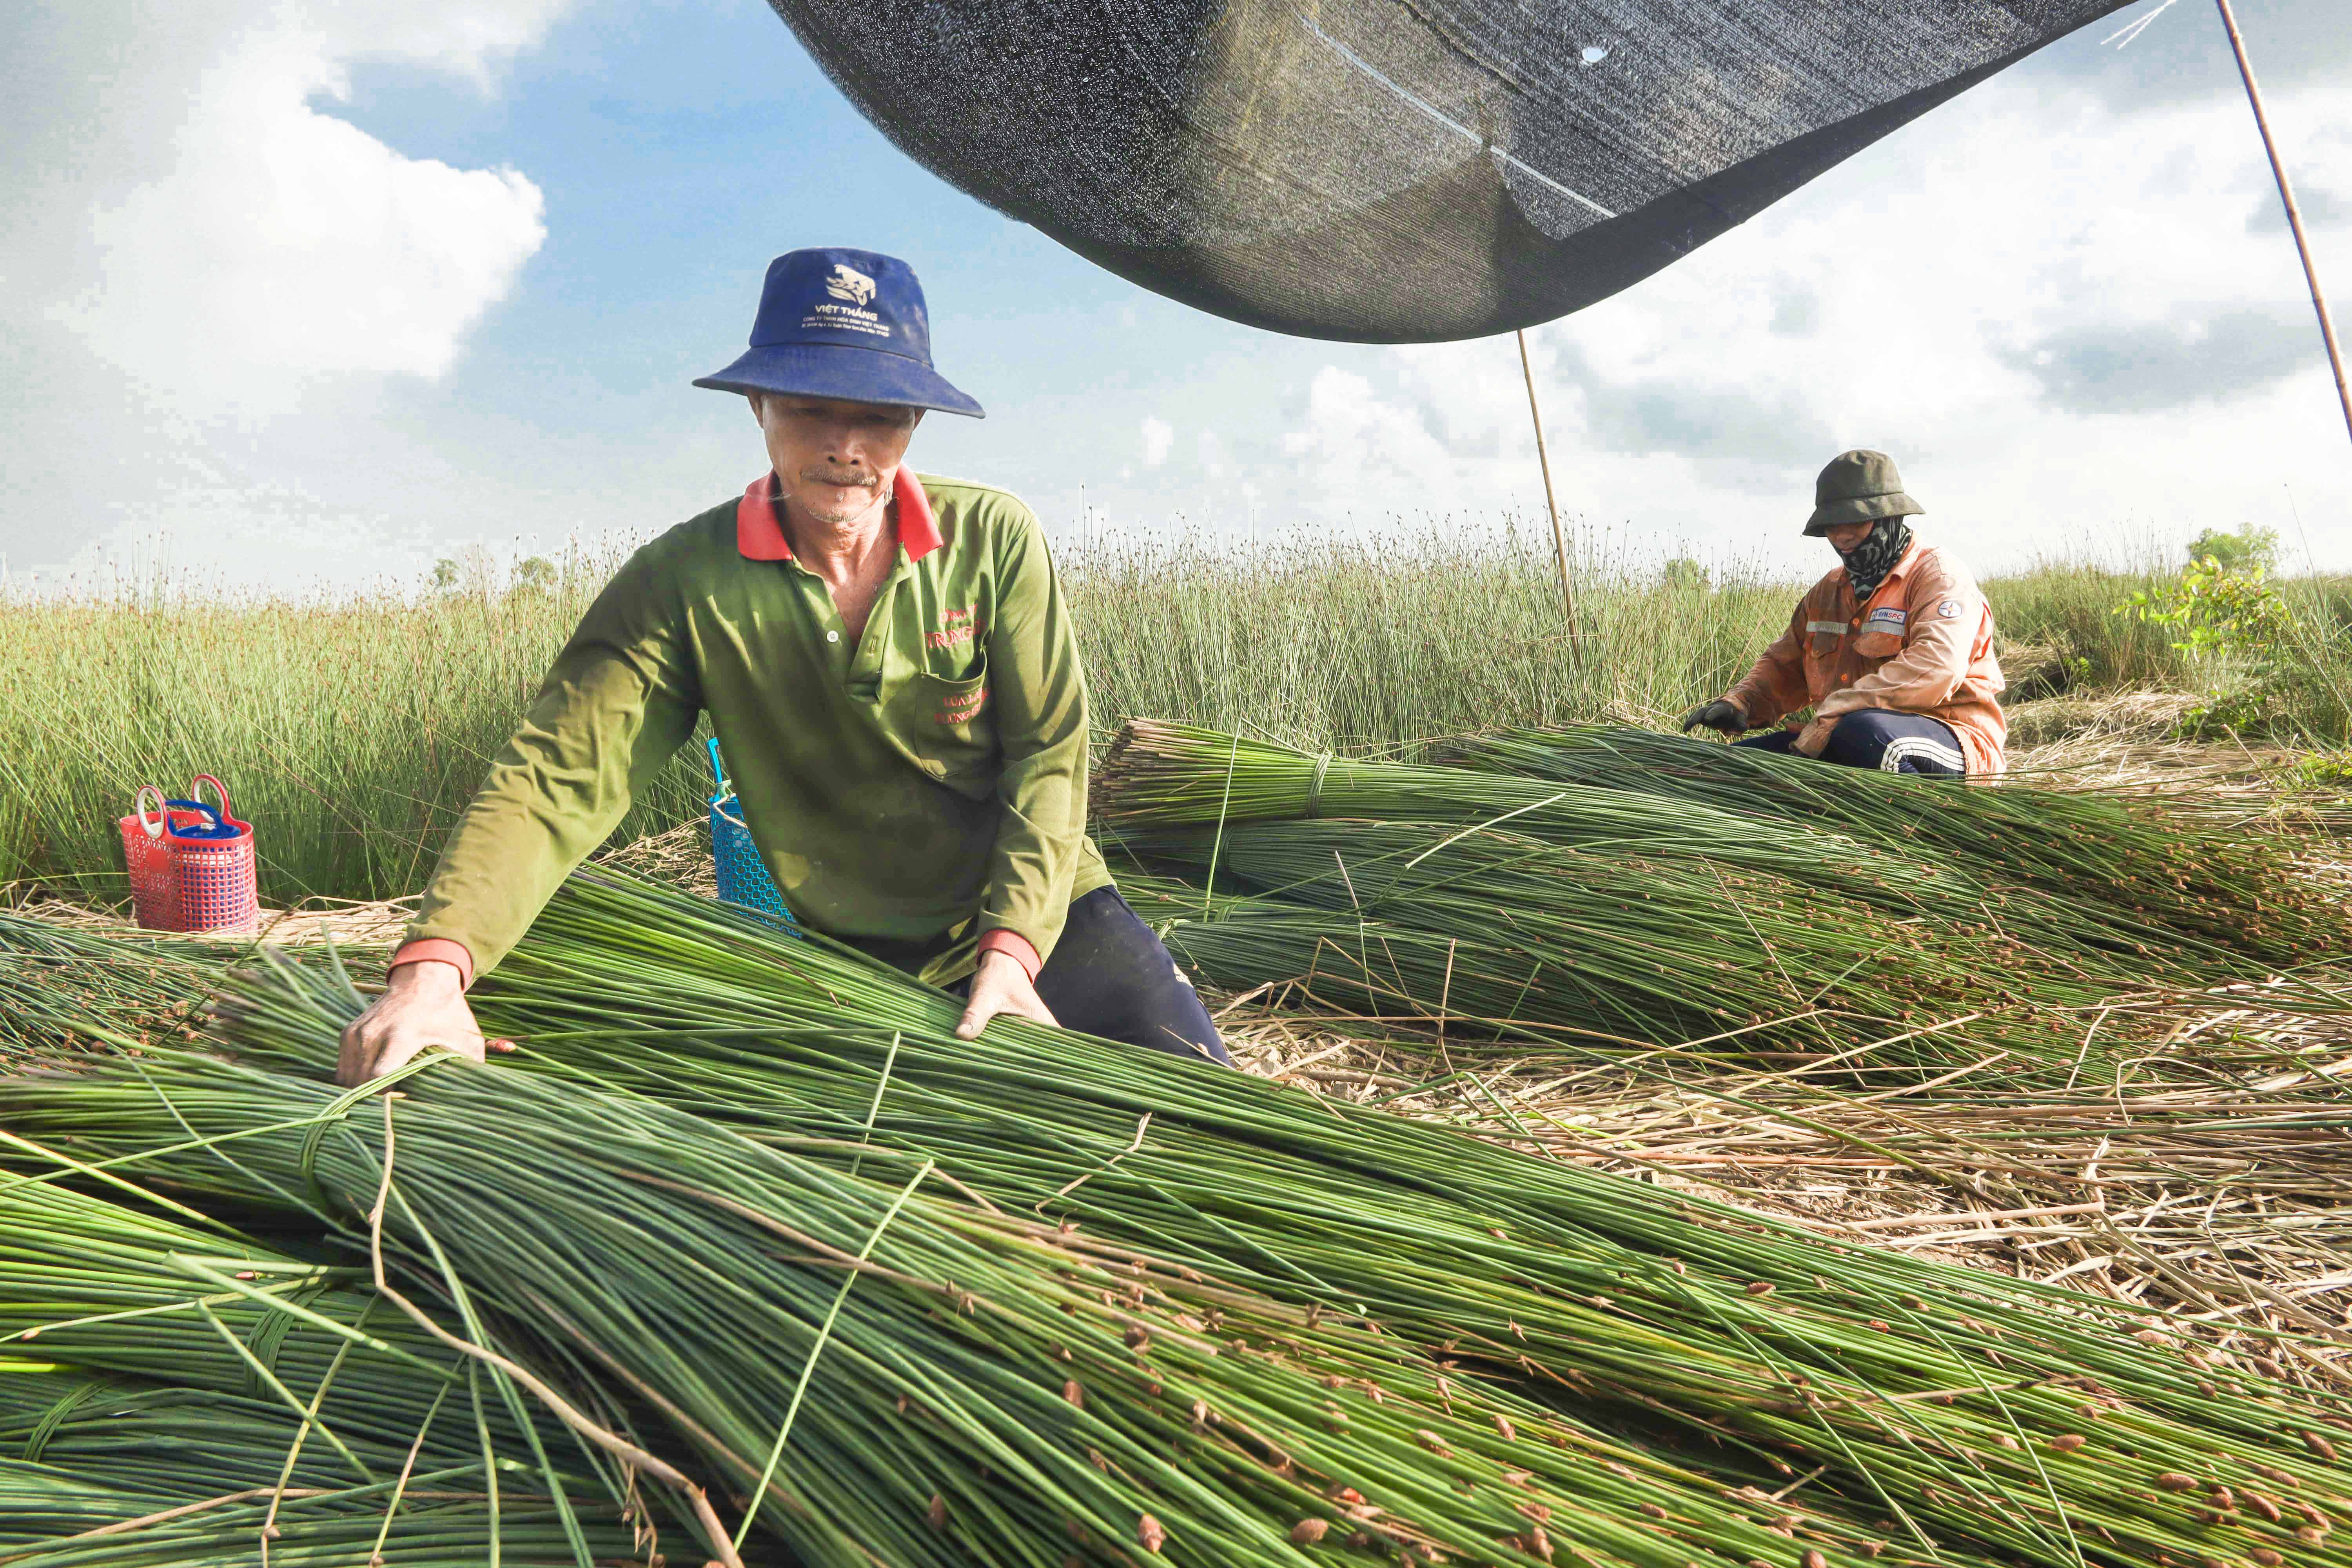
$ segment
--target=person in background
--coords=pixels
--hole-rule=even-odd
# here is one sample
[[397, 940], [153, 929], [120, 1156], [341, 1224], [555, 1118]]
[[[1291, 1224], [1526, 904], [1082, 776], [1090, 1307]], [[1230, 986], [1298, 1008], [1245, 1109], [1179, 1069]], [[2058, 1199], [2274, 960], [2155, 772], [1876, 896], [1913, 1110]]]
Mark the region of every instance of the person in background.
[[339, 1079], [367, 1082], [436, 1045], [481, 1059], [487, 1047], [464, 992], [513, 947], [565, 877], [604, 840], [707, 711], [723, 746], [753, 841], [795, 920], [937, 983], [965, 982], [969, 1005], [956, 1033], [970, 1039], [1004, 1013], [1220, 1064], [1230, 1059], [1201, 1001], [1159, 940], [1125, 904], [1086, 829], [1088, 721], [1075, 632], [1037, 519], [1009, 493], [982, 484], [916, 475], [902, 460], [925, 411], [982, 412], [932, 368], [925, 298], [904, 261], [860, 249], [796, 250], [771, 263], [748, 353], [698, 385], [742, 395], [763, 437], [766, 468], [742, 493], [675, 528], [636, 553], [592, 605], [446, 846], [380, 998], [344, 1031]]
[[[1796, 606], [1788, 627], [1730, 692], [1684, 715], [1684, 731], [1704, 725], [1735, 738], [1756, 729], [1770, 732], [1737, 742], [1741, 746], [1794, 753], [1838, 764], [1945, 777], [1999, 774], [2003, 769], [2006, 724], [1997, 698], [2006, 686], [1995, 656], [1993, 614], [1968, 568], [1949, 553], [1917, 539], [1906, 520], [1925, 510], [1905, 492], [1894, 461], [1882, 452], [1853, 449], [1830, 461], [1817, 479], [1816, 505], [1803, 531], [1827, 540], [1843, 559]], [[1784, 717], [1810, 707], [1813, 717], [1801, 727], [1778, 727]]]

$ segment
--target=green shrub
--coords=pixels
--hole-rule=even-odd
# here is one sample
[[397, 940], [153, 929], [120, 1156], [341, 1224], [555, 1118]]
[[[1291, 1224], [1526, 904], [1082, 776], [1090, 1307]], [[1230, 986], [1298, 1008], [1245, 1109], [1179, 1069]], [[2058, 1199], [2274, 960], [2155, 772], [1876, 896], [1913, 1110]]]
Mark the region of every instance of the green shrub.
[[2199, 534], [2187, 548], [2190, 565], [2211, 560], [2224, 572], [2267, 574], [2276, 568], [2279, 541], [2276, 530], [2249, 525], [2233, 533], [2209, 528]]
[[2341, 734], [2347, 715], [2344, 662], [2346, 628], [2340, 620], [2329, 626], [2330, 598], [2326, 583], [2305, 584], [2304, 613], [2300, 615], [2259, 563], [2231, 565], [2214, 553], [2195, 558], [2171, 583], [2135, 591], [2113, 616], [2165, 630], [2173, 649], [2186, 657], [2190, 675], [2205, 700], [2183, 716], [2183, 732], [2192, 736], [2251, 731], [2269, 735]]

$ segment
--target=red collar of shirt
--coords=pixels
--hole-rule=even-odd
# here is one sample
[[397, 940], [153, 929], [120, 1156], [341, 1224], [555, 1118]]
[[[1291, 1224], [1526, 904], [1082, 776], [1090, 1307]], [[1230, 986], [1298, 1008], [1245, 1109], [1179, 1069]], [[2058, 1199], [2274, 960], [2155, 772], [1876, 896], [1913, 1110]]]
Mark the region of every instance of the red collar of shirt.
[[[772, 471], [748, 486], [737, 508], [737, 531], [739, 552], [747, 559], [757, 561], [790, 561], [793, 555], [780, 522], [777, 478]], [[910, 563], [920, 560], [943, 543], [926, 493], [910, 469], [902, 465], [894, 474], [893, 497], [898, 542]]]

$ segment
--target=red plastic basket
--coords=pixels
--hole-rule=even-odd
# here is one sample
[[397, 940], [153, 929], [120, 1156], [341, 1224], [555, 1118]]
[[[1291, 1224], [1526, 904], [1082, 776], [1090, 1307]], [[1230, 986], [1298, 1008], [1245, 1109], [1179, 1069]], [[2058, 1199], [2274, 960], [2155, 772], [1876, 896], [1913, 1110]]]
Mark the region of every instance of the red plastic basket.
[[[159, 788], [142, 785], [135, 796], [133, 815], [118, 819], [138, 925], [145, 930], [179, 931], [177, 886], [165, 832], [172, 810]], [[149, 817], [148, 797], [154, 798], [154, 817]], [[194, 812], [184, 814], [193, 822], [202, 819]]]
[[[145, 929], [186, 932], [249, 931], [257, 925], [258, 910], [253, 826], [233, 816], [225, 785], [214, 775], [198, 775], [190, 787], [209, 783], [221, 800], [217, 809], [195, 800], [170, 801], [153, 785], [139, 790], [133, 816], [119, 819], [138, 923]], [[147, 798], [152, 795], [156, 803], [151, 815]]]

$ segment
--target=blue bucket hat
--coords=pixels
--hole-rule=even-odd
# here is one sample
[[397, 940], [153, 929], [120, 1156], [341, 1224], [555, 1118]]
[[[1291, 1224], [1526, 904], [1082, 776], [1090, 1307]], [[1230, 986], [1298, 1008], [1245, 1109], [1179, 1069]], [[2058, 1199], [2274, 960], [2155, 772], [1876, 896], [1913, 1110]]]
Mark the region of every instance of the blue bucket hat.
[[771, 262], [748, 352], [725, 369], [693, 382], [696, 386], [739, 393], [769, 392], [937, 410], [983, 417], [983, 408], [932, 369], [927, 306], [913, 269], [896, 258], [859, 249], [824, 247], [793, 251]]

